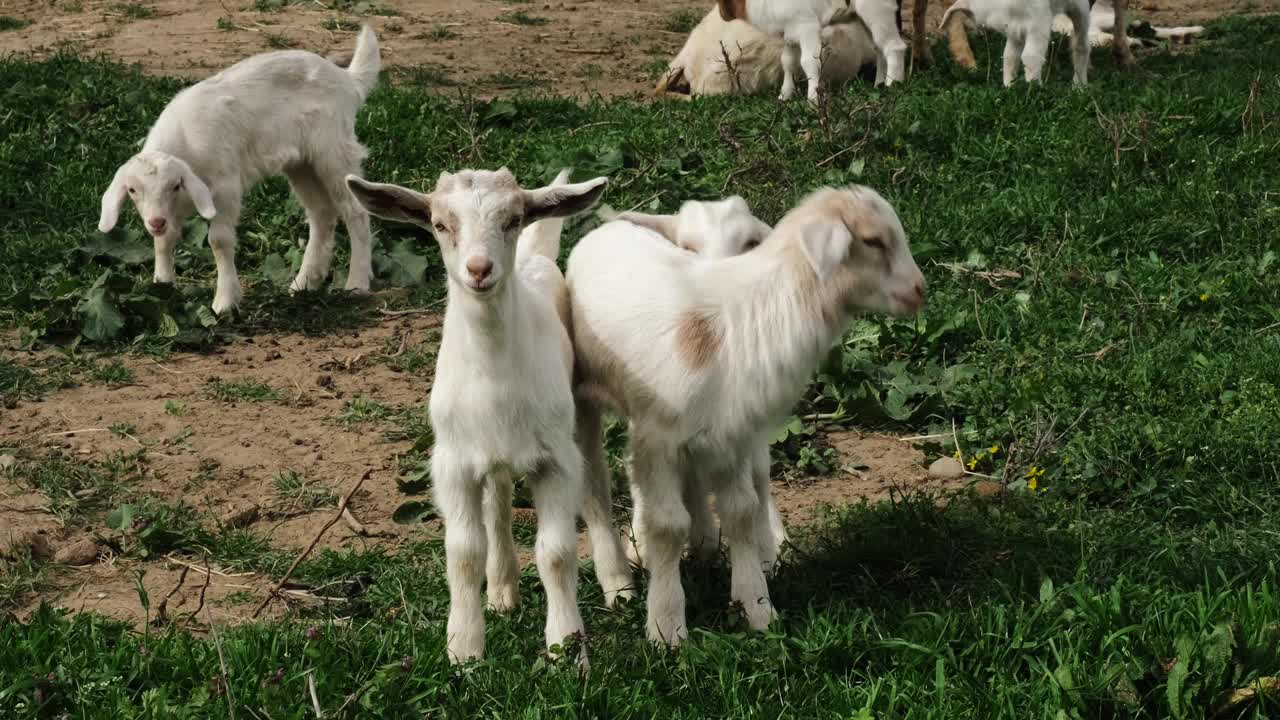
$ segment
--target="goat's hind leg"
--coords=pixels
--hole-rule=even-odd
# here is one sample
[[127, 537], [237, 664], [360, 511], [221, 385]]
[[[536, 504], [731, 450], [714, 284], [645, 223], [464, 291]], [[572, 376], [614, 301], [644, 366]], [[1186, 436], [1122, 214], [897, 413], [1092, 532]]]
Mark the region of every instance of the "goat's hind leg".
[[1088, 36], [1090, 24], [1090, 10], [1086, 0], [1076, 0], [1068, 9], [1067, 13], [1073, 23], [1073, 31], [1071, 39], [1073, 70], [1073, 83], [1079, 85], [1087, 84], [1088, 69], [1090, 60], [1090, 45]]
[[741, 605], [750, 627], [757, 630], [764, 630], [776, 616], [769, 594], [759, 547], [758, 522], [766, 516], [762, 511], [768, 497], [761, 497], [756, 490], [754, 463], [749, 457], [731, 469], [718, 474], [718, 482], [715, 488], [723, 535], [728, 546], [731, 566], [731, 599]]
[[330, 192], [313, 168], [307, 164], [286, 170], [291, 188], [306, 212], [309, 228], [309, 235], [300, 269], [289, 289], [293, 292], [320, 289], [328, 274], [334, 250], [334, 238], [338, 214]]
[[781, 53], [781, 62], [783, 73], [783, 80], [778, 100], [787, 101], [794, 97], [795, 87], [795, 77], [800, 69], [800, 48], [798, 44], [785, 40]]
[[674, 457], [667, 447], [640, 442], [633, 435], [634, 461], [633, 491], [641, 501], [636, 511], [644, 531], [645, 542], [641, 547], [644, 565], [650, 576], [647, 598], [647, 635], [651, 641], [673, 646], [681, 644], [688, 634], [685, 616], [685, 598], [680, 575], [680, 559], [688, 538], [690, 520], [681, 491], [681, 476]]
[[604, 449], [602, 416], [598, 409], [586, 402], [578, 402], [576, 409], [577, 441], [583, 457], [585, 466], [583, 514], [591, 541], [592, 555], [596, 574], [604, 594], [606, 607], [614, 608], [620, 600], [628, 600], [634, 597], [634, 580], [617, 530], [612, 520], [611, 475]]
[[513, 609], [519, 604], [518, 565], [512, 529], [512, 477], [508, 471], [493, 472], [485, 488], [484, 501], [485, 524], [489, 547], [486, 565], [487, 602], [489, 609], [502, 614]]

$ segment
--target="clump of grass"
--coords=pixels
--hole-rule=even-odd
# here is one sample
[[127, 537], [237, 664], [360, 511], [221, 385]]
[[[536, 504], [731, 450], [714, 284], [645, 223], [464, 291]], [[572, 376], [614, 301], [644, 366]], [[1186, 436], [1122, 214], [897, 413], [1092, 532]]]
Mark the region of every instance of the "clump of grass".
[[263, 37], [268, 47], [275, 49], [290, 49], [296, 47], [298, 42], [282, 35], [274, 33], [266, 33]]
[[277, 498], [276, 508], [284, 512], [299, 510], [305, 511], [325, 507], [333, 507], [338, 498], [329, 487], [321, 483], [309, 481], [301, 474], [292, 470], [286, 470], [277, 474], [273, 480], [273, 485]]
[[13, 477], [22, 484], [46, 496], [50, 512], [65, 520], [72, 520], [112, 500], [123, 486], [143, 472], [144, 450], [128, 453], [114, 453], [101, 463], [90, 463], [57, 450], [38, 460], [20, 461], [11, 471]]
[[332, 31], [346, 31], [348, 32], [360, 30], [360, 23], [343, 18], [329, 18], [322, 23], [322, 28]]
[[136, 2], [129, 3], [118, 3], [111, 6], [111, 10], [130, 20], [135, 20], [150, 19], [156, 16], [155, 8]]
[[90, 375], [94, 381], [110, 385], [125, 385], [133, 382], [134, 375], [131, 369], [118, 360], [113, 360], [106, 363], [95, 363], [90, 370]]
[[337, 423], [348, 428], [361, 424], [386, 421], [395, 415], [395, 410], [387, 405], [363, 396], [358, 396], [345, 403], [342, 411], [336, 419]]
[[236, 31], [238, 28], [230, 18], [226, 17], [220, 17], [216, 22], [216, 28], [221, 31], [226, 32]]
[[496, 20], [509, 23], [526, 26], [540, 26], [548, 24], [550, 20], [544, 17], [531, 15], [523, 11], [516, 11], [499, 15]]
[[31, 25], [32, 21], [24, 18], [20, 18], [6, 15], [0, 15], [0, 31], [11, 31], [23, 29]]
[[662, 28], [669, 32], [687, 35], [694, 29], [701, 20], [701, 16], [696, 12], [689, 10], [680, 10], [671, 14], [663, 21]]
[[458, 33], [444, 26], [437, 26], [430, 30], [417, 33], [411, 37], [412, 39], [437, 41], [450, 39], [458, 37]]
[[225, 402], [255, 402], [278, 401], [282, 396], [279, 391], [267, 384], [252, 380], [234, 381], [227, 381], [220, 379], [211, 379], [206, 386], [206, 392], [211, 398]]

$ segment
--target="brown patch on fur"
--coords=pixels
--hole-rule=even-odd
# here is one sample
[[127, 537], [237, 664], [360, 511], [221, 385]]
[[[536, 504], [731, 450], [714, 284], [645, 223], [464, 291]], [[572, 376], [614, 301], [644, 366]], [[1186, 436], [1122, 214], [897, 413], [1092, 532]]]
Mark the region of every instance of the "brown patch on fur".
[[715, 316], [709, 313], [698, 311], [689, 311], [683, 316], [677, 330], [677, 350], [684, 361], [691, 367], [697, 369], [705, 367], [711, 363], [721, 346], [723, 337]]
[[717, 0], [717, 5], [721, 18], [727, 22], [737, 19], [747, 20], [746, 5], [746, 0]]
[[977, 64], [969, 43], [965, 26], [966, 22], [965, 15], [972, 19], [972, 13], [966, 10], [961, 10], [952, 13], [948, 18], [945, 29], [948, 39], [948, 48], [954, 60], [960, 65], [969, 70], [976, 70]]

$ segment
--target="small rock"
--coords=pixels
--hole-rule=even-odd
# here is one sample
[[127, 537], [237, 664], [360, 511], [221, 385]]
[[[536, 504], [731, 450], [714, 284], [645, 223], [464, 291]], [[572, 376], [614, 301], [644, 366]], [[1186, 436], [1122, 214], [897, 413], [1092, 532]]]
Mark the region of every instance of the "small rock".
[[15, 466], [17, 461], [15, 456], [8, 454], [0, 455], [0, 470], [7, 470]]
[[249, 526], [258, 519], [260, 509], [256, 504], [250, 503], [230, 505], [220, 518], [220, 522], [224, 527], [237, 528], [241, 528]]
[[332, 376], [328, 374], [317, 375], [316, 382], [317, 386], [325, 388], [332, 388], [334, 385], [334, 381]]
[[98, 546], [94, 540], [85, 538], [59, 549], [54, 556], [55, 562], [71, 566], [80, 566], [87, 565], [95, 561], [98, 555]]
[[944, 480], [951, 480], [963, 477], [964, 473], [963, 465], [957, 459], [950, 457], [944, 457], [934, 461], [929, 467], [928, 472], [929, 477], [933, 479]]
[[1005, 489], [1004, 485], [998, 482], [987, 480], [983, 480], [974, 484], [973, 489], [978, 496], [986, 498], [995, 497], [1004, 493]]

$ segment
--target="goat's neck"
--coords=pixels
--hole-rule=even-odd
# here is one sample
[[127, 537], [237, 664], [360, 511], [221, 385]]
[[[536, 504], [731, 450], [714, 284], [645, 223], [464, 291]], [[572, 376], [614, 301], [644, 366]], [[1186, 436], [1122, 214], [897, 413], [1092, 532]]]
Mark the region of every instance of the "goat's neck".
[[450, 325], [456, 327], [455, 334], [466, 338], [467, 346], [483, 356], [502, 357], [519, 336], [518, 319], [515, 314], [516, 306], [516, 278], [510, 278], [491, 295], [480, 298], [450, 279], [447, 286], [448, 296], [445, 319], [445, 333], [449, 334]]
[[764, 257], [743, 256], [721, 266], [726, 273], [718, 287], [733, 289], [722, 295], [727, 361], [739, 387], [752, 389], [754, 413], [769, 416], [787, 412], [799, 398], [822, 360], [847, 326], [850, 315], [840, 297], [840, 289], [829, 283], [820, 283], [811, 267], [798, 248], [785, 246], [780, 248], [761, 248], [757, 253], [769, 253]]

